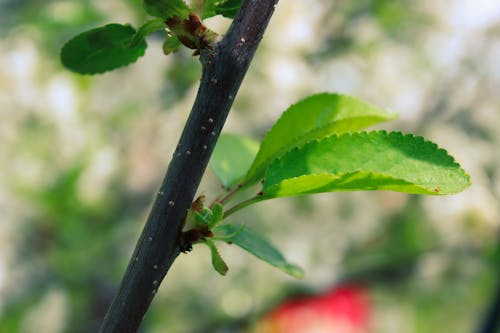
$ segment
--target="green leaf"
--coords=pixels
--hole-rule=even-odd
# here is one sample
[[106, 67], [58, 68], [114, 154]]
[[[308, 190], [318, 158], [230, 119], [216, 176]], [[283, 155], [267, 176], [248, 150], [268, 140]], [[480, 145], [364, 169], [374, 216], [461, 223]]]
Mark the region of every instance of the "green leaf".
[[92, 74], [101, 73], [127, 65], [136, 61], [139, 57], [143, 56], [147, 45], [144, 39], [137, 41], [134, 46], [130, 46], [135, 34], [135, 29], [128, 25], [110, 24], [105, 26], [87, 31], [76, 36], [65, 44], [61, 51], [61, 60], [63, 65], [72, 71], [83, 74]]
[[216, 271], [222, 275], [226, 274], [228, 270], [228, 267], [220, 255], [217, 248], [214, 243], [211, 239], [205, 238], [204, 242], [209, 248], [211, 252], [212, 265]]
[[165, 55], [167, 55], [173, 52], [176, 52], [181, 45], [181, 43], [177, 37], [175, 36], [167, 36], [167, 39], [164, 41], [163, 46], [163, 51]]
[[210, 220], [208, 224], [208, 228], [210, 229], [214, 228], [217, 224], [223, 220], [223, 214], [224, 214], [223, 210], [223, 206], [219, 203], [218, 202], [214, 204], [214, 205], [211, 212], [211, 216]]
[[205, 19], [218, 15], [217, 10], [216, 12], [215, 1], [213, 0], [206, 0], [205, 3], [201, 17], [203, 18], [201, 19]]
[[135, 35], [130, 45], [130, 47], [135, 47], [141, 43], [147, 36], [157, 31], [164, 30], [166, 26], [164, 20], [160, 19], [154, 19], [148, 21], [140, 27], [136, 34]]
[[234, 18], [240, 7], [243, 0], [206, 0], [205, 5], [202, 17], [205, 19], [214, 16], [219, 15], [219, 14], [231, 19]]
[[195, 221], [197, 225], [209, 225], [211, 220], [212, 220], [212, 213], [210, 209], [205, 208], [204, 207], [200, 213], [195, 211], [194, 214]]
[[183, 0], [143, 0], [143, 6], [146, 11], [149, 15], [166, 19], [173, 17], [187, 18], [190, 12], [189, 8]]
[[389, 190], [417, 194], [425, 194], [440, 195], [457, 193], [467, 188], [470, 184], [469, 177], [446, 151], [437, 147], [437, 145], [422, 138], [395, 132], [377, 131], [337, 135], [310, 142], [285, 154], [270, 165], [266, 173], [261, 200], [279, 197], [325, 192], [363, 190]]
[[337, 94], [323, 93], [308, 97], [289, 107], [280, 118], [268, 132], [263, 140], [259, 151], [248, 173], [245, 178], [244, 183], [253, 183], [262, 178], [267, 168], [272, 161], [291, 149], [314, 139], [319, 139], [334, 134], [339, 134], [344, 132], [360, 130], [374, 124], [392, 119], [396, 116], [382, 109], [370, 105], [353, 97]]
[[241, 180], [248, 170], [257, 152], [259, 145], [255, 140], [241, 136], [223, 133], [218, 140], [210, 161], [210, 166], [225, 187], [229, 187]]
[[288, 274], [297, 278], [302, 278], [304, 275], [302, 268], [288, 262], [277, 248], [271, 244], [268, 240], [254, 231], [243, 227], [231, 225], [217, 226], [214, 230], [215, 235], [214, 239], [217, 239], [225, 241], [229, 243], [233, 243], [264, 261]]

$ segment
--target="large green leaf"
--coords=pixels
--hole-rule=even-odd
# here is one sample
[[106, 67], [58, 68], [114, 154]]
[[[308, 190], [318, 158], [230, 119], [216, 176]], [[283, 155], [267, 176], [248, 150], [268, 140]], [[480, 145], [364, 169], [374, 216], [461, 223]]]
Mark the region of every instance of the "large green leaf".
[[259, 148], [259, 143], [252, 139], [238, 135], [223, 133], [218, 140], [210, 161], [210, 166], [225, 187], [229, 187], [236, 184], [240, 180], [241, 180], [248, 170]]
[[189, 8], [183, 0], [143, 0], [143, 6], [147, 13], [153, 16], [162, 18], [167, 19], [173, 17], [187, 18], [190, 12]]
[[215, 235], [215, 239], [223, 240], [229, 243], [233, 243], [264, 261], [274, 266], [288, 274], [301, 279], [304, 275], [302, 268], [288, 262], [277, 248], [271, 244], [268, 240], [259, 234], [245, 227], [230, 225], [222, 225], [213, 229]]
[[203, 14], [203, 18], [208, 18], [219, 14], [225, 17], [230, 18], [234, 18], [240, 7], [243, 0], [206, 0]]
[[263, 140], [259, 151], [244, 181], [251, 184], [262, 178], [267, 168], [272, 161], [291, 149], [300, 146], [313, 139], [320, 139], [335, 133], [339, 134], [345, 132], [358, 130], [379, 122], [385, 121], [395, 118], [394, 114], [368, 104], [352, 97], [338, 94], [322, 93], [304, 99], [288, 108], [269, 131]]
[[128, 25], [110, 24], [105, 26], [87, 31], [76, 36], [65, 44], [61, 51], [61, 60], [63, 65], [72, 71], [83, 74], [93, 74], [100, 73], [118, 68], [129, 64], [136, 61], [139, 57], [143, 56], [147, 45], [144, 38], [137, 40], [131, 45], [136, 33], [134, 28]]
[[337, 135], [320, 140], [316, 140], [288, 152], [269, 166], [265, 178], [261, 200], [278, 197], [324, 192], [362, 190], [390, 190], [418, 194], [444, 195], [460, 192], [470, 185], [469, 177], [446, 151], [437, 147], [437, 145], [422, 138], [395, 132], [377, 131]]

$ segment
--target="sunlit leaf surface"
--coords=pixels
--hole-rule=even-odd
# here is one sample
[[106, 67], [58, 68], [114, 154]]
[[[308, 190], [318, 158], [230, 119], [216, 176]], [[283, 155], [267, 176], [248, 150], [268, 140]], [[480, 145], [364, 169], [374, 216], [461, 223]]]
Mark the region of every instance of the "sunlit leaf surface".
[[376, 132], [336, 135], [320, 140], [313, 141], [301, 147], [293, 149], [271, 164], [266, 173], [262, 199], [323, 192], [365, 190], [388, 190], [418, 194], [427, 194], [440, 195], [457, 193], [467, 188], [470, 184], [469, 177], [446, 151], [437, 147], [437, 145], [422, 138], [395, 132], [376, 131]]
[[311, 140], [323, 138], [332, 134], [359, 130], [380, 122], [386, 121], [394, 118], [394, 114], [387, 111], [370, 105], [353, 97], [337, 94], [324, 93], [308, 97], [289, 107], [280, 118], [268, 132], [263, 140], [259, 151], [248, 173], [245, 178], [245, 182], [252, 183], [262, 178], [266, 169], [272, 161], [294, 147], [298, 147]]

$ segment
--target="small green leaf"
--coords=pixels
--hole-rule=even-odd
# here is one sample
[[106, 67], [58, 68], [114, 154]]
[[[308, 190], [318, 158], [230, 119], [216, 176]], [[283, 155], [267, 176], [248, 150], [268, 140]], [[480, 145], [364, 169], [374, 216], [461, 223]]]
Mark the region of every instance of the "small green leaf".
[[214, 238], [225, 241], [229, 243], [233, 243], [264, 261], [288, 274], [297, 278], [302, 278], [304, 275], [302, 268], [288, 262], [277, 248], [271, 244], [266, 238], [247, 228], [231, 225], [224, 225], [217, 227], [213, 230], [215, 234]]
[[202, 15], [204, 19], [207, 18], [218, 15], [222, 15], [228, 18], [234, 18], [240, 7], [243, 0], [206, 0], [204, 10]]
[[186, 4], [183, 0], [143, 0], [143, 6], [146, 11], [149, 15], [166, 19], [173, 17], [188, 18], [190, 10]]
[[163, 46], [163, 51], [165, 55], [167, 55], [178, 50], [181, 45], [181, 43], [177, 37], [175, 36], [167, 36], [167, 39], [164, 41]]
[[223, 217], [223, 206], [219, 203], [215, 203], [212, 209], [211, 214], [211, 218], [208, 224], [208, 228], [211, 229], [215, 227], [218, 223], [222, 221]]
[[148, 21], [140, 27], [136, 34], [135, 35], [130, 45], [131, 48], [135, 47], [141, 43], [147, 36], [157, 31], [164, 30], [166, 26], [164, 20], [160, 19], [154, 19]]
[[241, 6], [242, 2], [242, 0], [227, 0], [225, 1], [218, 1], [216, 5], [216, 10], [217, 14], [223, 15], [224, 17], [231, 18], [231, 19], [235, 17]]
[[289, 107], [280, 118], [268, 132], [263, 140], [259, 151], [243, 182], [251, 184], [263, 178], [266, 169], [272, 161], [291, 149], [314, 139], [320, 139], [330, 135], [359, 130], [380, 122], [386, 121], [395, 118], [394, 114], [368, 104], [355, 98], [339, 94], [323, 93], [308, 97]]
[[409, 193], [440, 195], [457, 193], [467, 188], [470, 184], [469, 177], [446, 151], [437, 147], [437, 145], [422, 138], [395, 132], [377, 131], [337, 135], [310, 142], [285, 154], [270, 165], [266, 173], [261, 200], [279, 197], [323, 192], [365, 190], [390, 190]]
[[226, 275], [228, 268], [227, 264], [224, 261], [220, 255], [217, 248], [212, 240], [207, 238], [203, 241], [209, 248], [211, 252], [212, 265], [217, 272], [222, 275]]
[[83, 74], [92, 74], [101, 73], [127, 65], [136, 61], [139, 57], [143, 56], [147, 45], [144, 39], [136, 41], [132, 47], [131, 43], [136, 33], [135, 29], [128, 25], [110, 24], [105, 26], [87, 31], [76, 36], [65, 44], [61, 51], [61, 60], [63, 65], [67, 68], [75, 72]]
[[255, 140], [241, 136], [223, 133], [218, 140], [210, 161], [210, 165], [212, 169], [224, 186], [229, 187], [234, 185], [241, 180], [248, 170], [257, 152], [259, 145]]
[[203, 208], [203, 209], [200, 213], [195, 211], [194, 214], [195, 222], [199, 225], [209, 225], [211, 220], [212, 220], [212, 214], [211, 210], [207, 209], [208, 208]]

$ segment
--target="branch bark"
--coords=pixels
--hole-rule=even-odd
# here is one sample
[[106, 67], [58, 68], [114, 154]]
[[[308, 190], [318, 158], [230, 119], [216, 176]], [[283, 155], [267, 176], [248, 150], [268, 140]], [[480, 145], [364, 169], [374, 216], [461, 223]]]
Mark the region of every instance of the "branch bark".
[[185, 217], [199, 185], [218, 137], [223, 126], [238, 90], [273, 12], [278, 0], [244, 0], [240, 9], [225, 37], [210, 50], [202, 50], [200, 57], [203, 66], [202, 77], [196, 99], [149, 216], [129, 263], [119, 289], [103, 321], [100, 332], [113, 333], [136, 332], [160, 284], [174, 261], [180, 252], [180, 237]]

